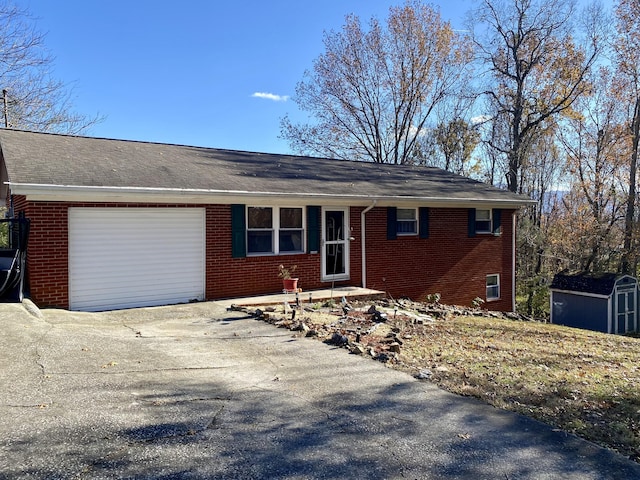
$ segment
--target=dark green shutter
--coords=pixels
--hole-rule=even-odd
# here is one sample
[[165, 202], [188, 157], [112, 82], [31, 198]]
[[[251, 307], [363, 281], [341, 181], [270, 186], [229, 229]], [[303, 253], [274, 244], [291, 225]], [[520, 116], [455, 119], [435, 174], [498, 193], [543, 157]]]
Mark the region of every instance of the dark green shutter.
[[492, 230], [494, 235], [500, 235], [501, 233], [501, 209], [493, 209], [492, 214], [492, 222], [493, 220]]
[[245, 204], [231, 204], [231, 218], [232, 240], [232, 258], [241, 258], [246, 257], [246, 231], [245, 208]]
[[491, 213], [491, 221], [493, 222], [491, 226], [491, 231], [492, 231], [494, 235], [500, 235], [501, 231], [500, 232], [500, 227], [502, 224], [502, 210], [498, 208], [494, 208], [492, 212]]
[[397, 207], [387, 207], [387, 240], [395, 240], [397, 237]]
[[419, 238], [425, 239], [429, 237], [429, 207], [419, 207]]
[[320, 243], [321, 221], [321, 207], [317, 206], [307, 206], [307, 252], [310, 253], [319, 251]]
[[471, 237], [475, 237], [476, 235], [476, 212], [475, 208], [472, 208], [468, 209], [468, 236]]

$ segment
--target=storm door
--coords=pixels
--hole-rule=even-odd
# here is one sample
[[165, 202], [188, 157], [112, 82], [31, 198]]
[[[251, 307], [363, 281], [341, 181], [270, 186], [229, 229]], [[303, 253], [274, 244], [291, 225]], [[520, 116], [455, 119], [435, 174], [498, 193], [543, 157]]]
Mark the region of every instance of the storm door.
[[348, 210], [345, 208], [325, 208], [323, 212], [322, 251], [322, 280], [328, 281], [333, 280], [345, 280], [349, 278], [349, 233]]

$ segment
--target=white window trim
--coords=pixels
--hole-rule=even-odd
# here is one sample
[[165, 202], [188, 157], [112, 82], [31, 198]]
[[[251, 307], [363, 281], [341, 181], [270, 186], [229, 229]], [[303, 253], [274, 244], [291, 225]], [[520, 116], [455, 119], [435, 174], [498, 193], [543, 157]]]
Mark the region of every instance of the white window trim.
[[396, 213], [396, 236], [417, 236], [419, 227], [418, 216], [418, 208], [397, 208], [396, 212], [400, 210], [414, 210], [414, 217], [413, 221], [415, 228], [414, 232], [402, 232], [398, 231], [397, 225], [401, 222], [407, 222], [410, 220], [402, 220], [398, 218]]
[[[283, 205], [279, 206], [267, 205], [246, 205], [245, 235], [247, 236], [247, 256], [264, 256], [287, 255], [296, 255], [306, 253], [305, 245], [307, 232], [306, 223], [306, 208], [298, 205]], [[279, 234], [280, 230], [280, 208], [293, 208], [302, 210], [302, 236], [301, 243], [302, 249], [298, 251], [292, 251], [280, 252], [280, 247], [279, 242], [280, 238]], [[272, 234], [272, 242], [273, 252], [248, 252], [248, 235], [249, 231], [270, 231]], [[272, 225], [271, 229], [261, 229], [255, 228], [249, 229], [248, 225], [250, 208], [272, 208]], [[282, 230], [297, 230], [299, 229], [286, 228]]]
[[[500, 300], [501, 296], [500, 274], [488, 274], [486, 277], [485, 284], [486, 290], [485, 295], [487, 303], [488, 302]], [[497, 287], [498, 293], [497, 297], [489, 297], [489, 288], [494, 288]], [[488, 283], [489, 277], [496, 277], [496, 285], [489, 285]]]

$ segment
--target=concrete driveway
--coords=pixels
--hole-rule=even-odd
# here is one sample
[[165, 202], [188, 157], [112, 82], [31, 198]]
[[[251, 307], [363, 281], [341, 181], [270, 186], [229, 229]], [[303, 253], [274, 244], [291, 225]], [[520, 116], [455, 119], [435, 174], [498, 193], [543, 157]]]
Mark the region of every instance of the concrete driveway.
[[352, 355], [313, 340], [293, 337], [292, 333], [233, 312], [216, 303], [195, 304], [94, 314], [44, 310], [37, 317], [18, 304], [0, 304], [0, 478], [54, 479], [115, 478], [158, 479], [302, 479], [306, 478], [431, 479], [623, 479], [640, 478], [640, 466], [618, 455], [515, 414], [506, 413], [467, 398], [458, 397], [371, 360]]

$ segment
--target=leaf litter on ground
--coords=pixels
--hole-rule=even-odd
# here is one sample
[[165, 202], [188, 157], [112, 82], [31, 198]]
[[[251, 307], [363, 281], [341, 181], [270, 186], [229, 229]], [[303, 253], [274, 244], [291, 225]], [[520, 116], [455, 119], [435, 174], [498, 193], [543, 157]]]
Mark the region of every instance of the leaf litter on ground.
[[[353, 308], [348, 314], [332, 305], [327, 308], [308, 308], [302, 311], [295, 322], [278, 316], [278, 308], [269, 307], [273, 313], [265, 318], [281, 326], [297, 329], [304, 323], [304, 332], [312, 331], [314, 336], [327, 342], [335, 332], [349, 339], [348, 348], [356, 343], [363, 348], [349, 348], [354, 352], [366, 352], [391, 366], [432, 382], [453, 393], [478, 398], [495, 407], [520, 413], [614, 450], [640, 463], [640, 338], [605, 334], [533, 321], [516, 320], [484, 311], [471, 312], [467, 309], [445, 308], [443, 314], [429, 317], [429, 321], [416, 321], [416, 312], [424, 311], [424, 306], [413, 302], [401, 302], [386, 309], [389, 317], [380, 328], [365, 328], [373, 323], [367, 307]], [[392, 342], [394, 351], [388, 352]], [[280, 306], [280, 315], [286, 315]]]

